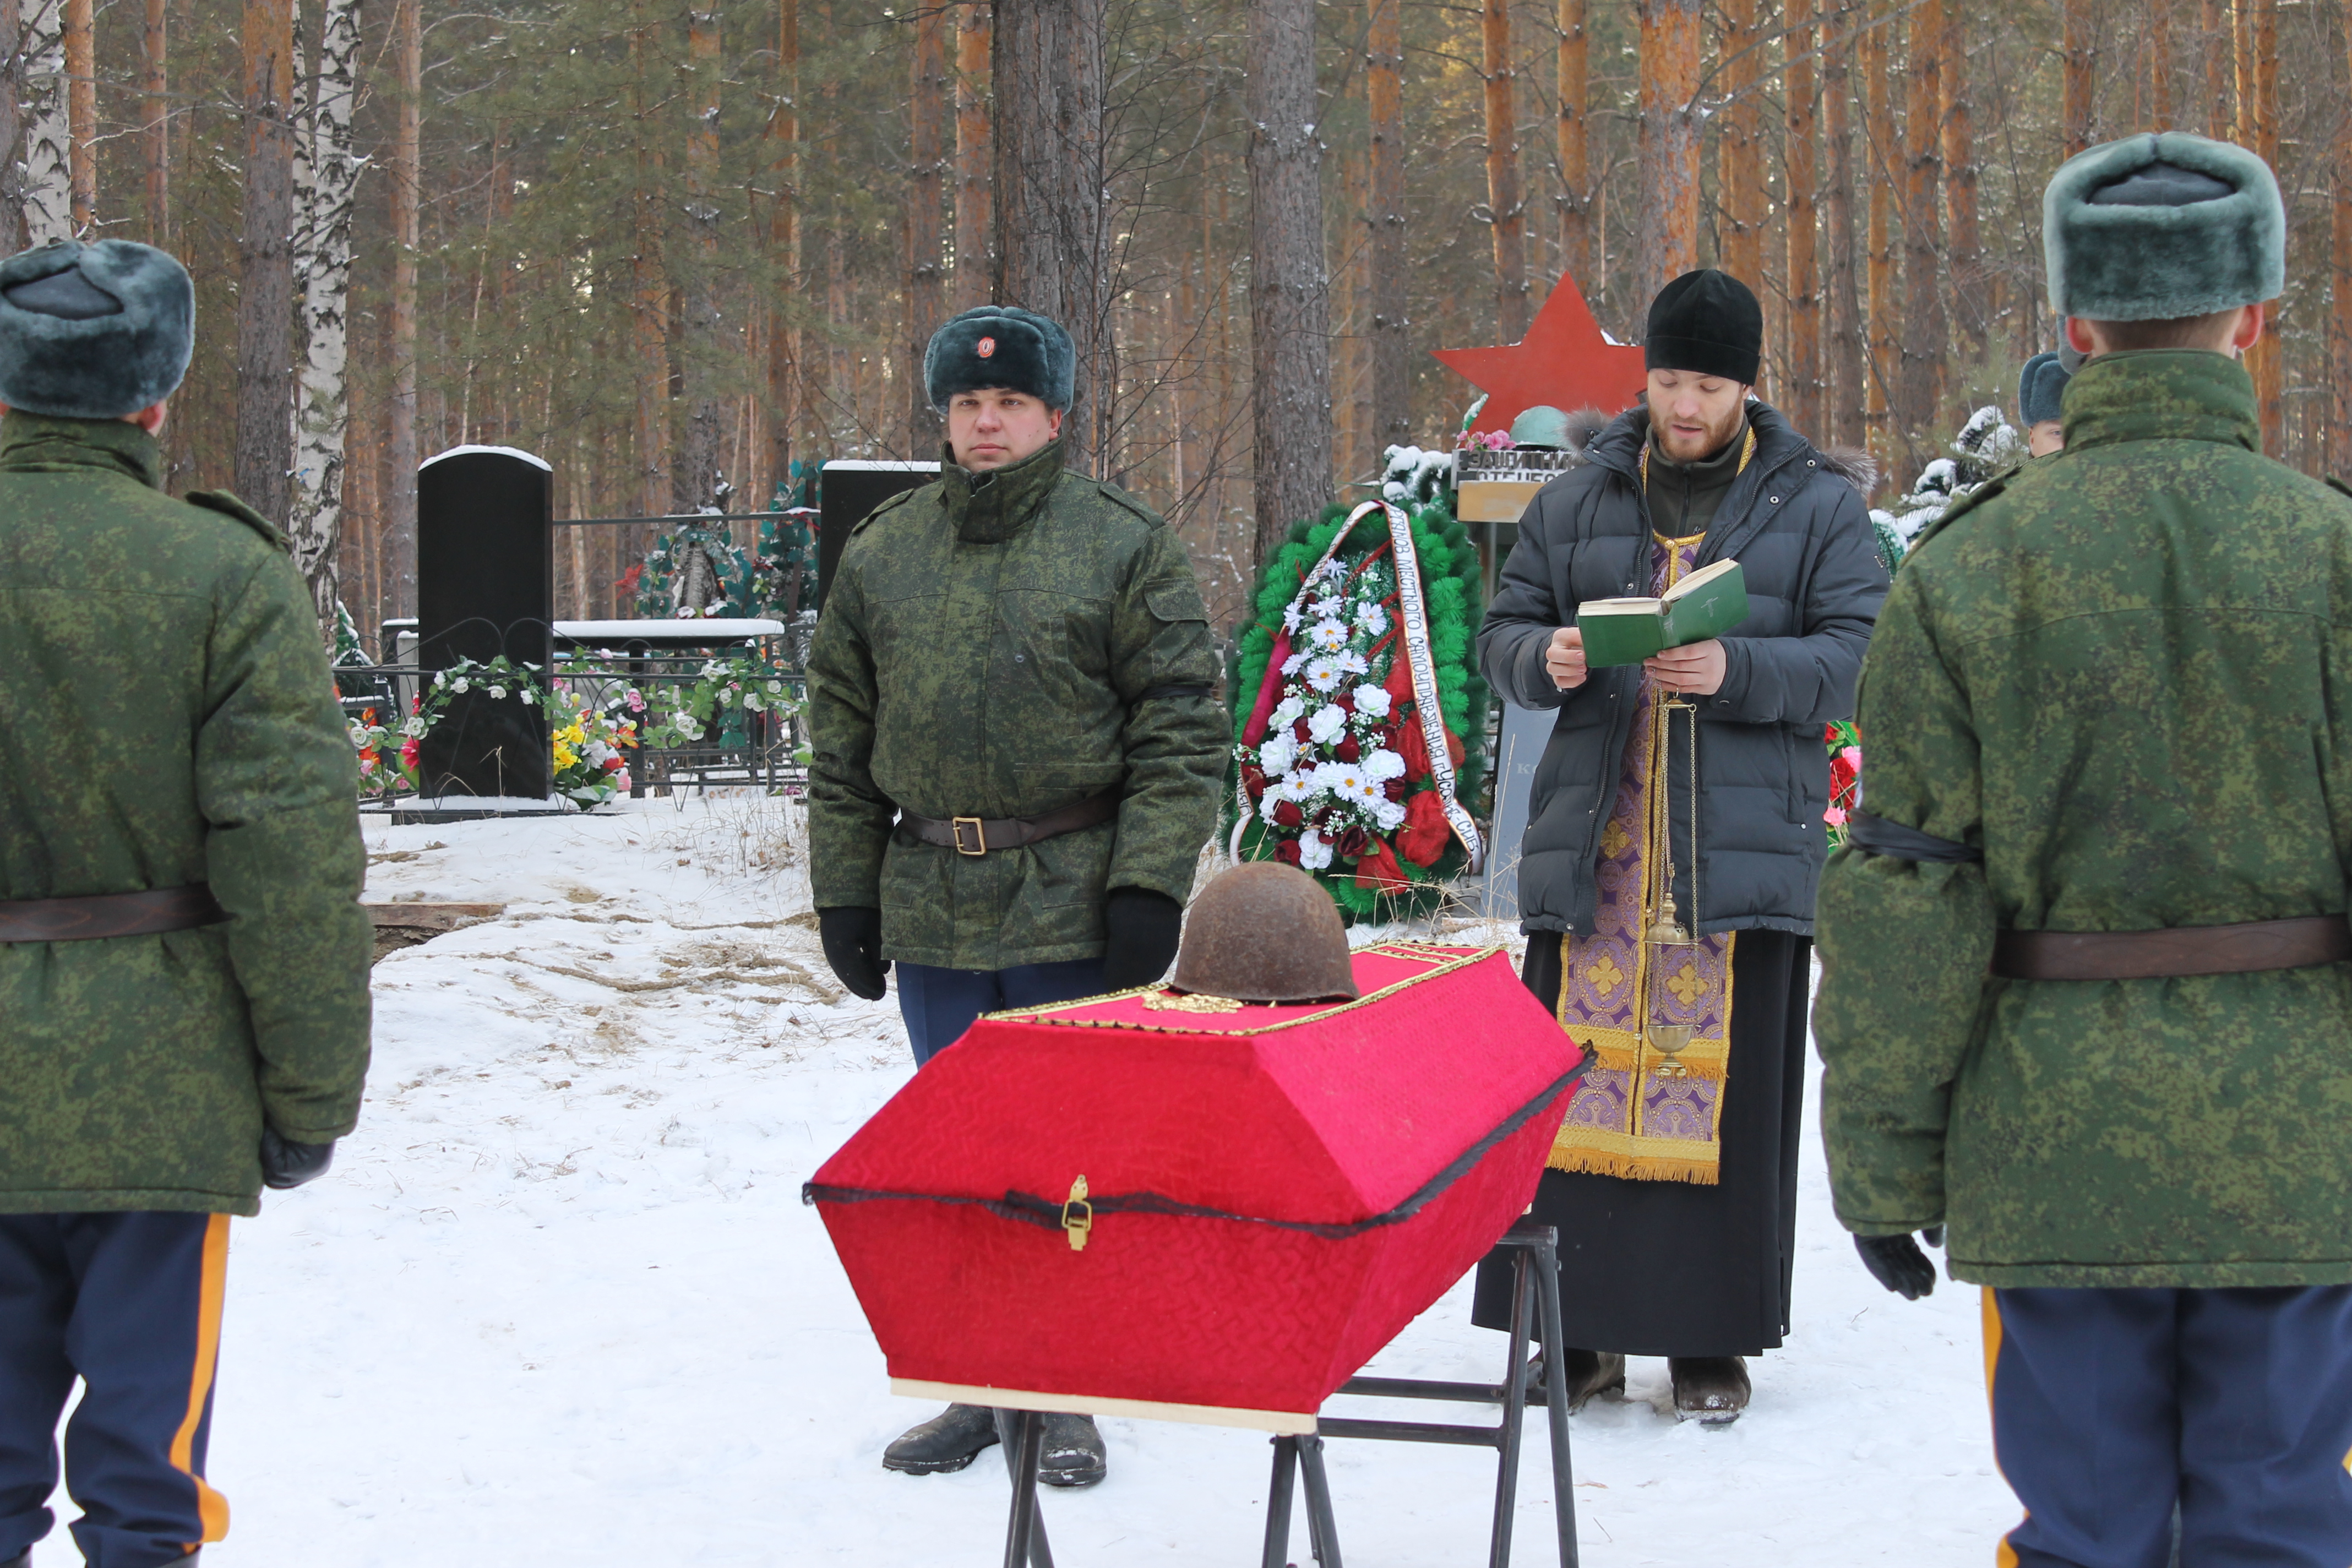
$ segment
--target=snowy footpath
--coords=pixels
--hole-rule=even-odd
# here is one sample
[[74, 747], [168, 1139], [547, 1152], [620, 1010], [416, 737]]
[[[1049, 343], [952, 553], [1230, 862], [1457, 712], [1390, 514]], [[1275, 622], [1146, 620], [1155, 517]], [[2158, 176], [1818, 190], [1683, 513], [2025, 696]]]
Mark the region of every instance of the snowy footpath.
[[[883, 1444], [930, 1408], [888, 1395], [883, 1363], [800, 1183], [912, 1072], [894, 1008], [844, 996], [822, 963], [793, 822], [778, 805], [744, 799], [553, 821], [369, 829], [372, 899], [503, 902], [503, 916], [391, 955], [376, 967], [375, 1058], [365, 1111], [331, 1175], [236, 1225], [210, 1471], [235, 1510], [229, 1539], [204, 1554], [212, 1568], [476, 1563], [526, 1568], [693, 1564], [996, 1565], [1001, 1557], [1006, 1485], [993, 1451], [961, 1475], [909, 1479], [879, 1468]], [[1792, 1340], [1756, 1363], [1750, 1415], [1722, 1431], [1672, 1421], [1663, 1361], [1635, 1362], [1628, 1398], [1598, 1400], [1572, 1423], [1583, 1561], [1590, 1565], [1982, 1565], [2016, 1514], [1987, 1442], [1976, 1291], [1944, 1282], [1931, 1300], [1907, 1305], [1870, 1280], [1832, 1221], [1809, 1110]], [[1087, 1493], [1046, 1493], [1044, 1510], [1062, 1566], [1256, 1563], [1269, 1453], [1259, 1434], [1107, 1418], [1110, 1479]], [[1335, 1441], [1329, 1452], [1341, 1546], [1355, 1568], [1483, 1563], [1494, 1461], [1484, 1450]], [[1501, 1338], [1469, 1327], [1459, 1286], [1372, 1363], [1388, 1374], [1488, 1380], [1500, 1369]], [[1536, 1415], [1519, 1497], [1517, 1563], [1552, 1563], [1549, 1486]], [[35, 1555], [51, 1568], [72, 1559], [61, 1528]], [[1391, 1414], [1445, 1419], [1446, 1406], [1387, 1406]]]

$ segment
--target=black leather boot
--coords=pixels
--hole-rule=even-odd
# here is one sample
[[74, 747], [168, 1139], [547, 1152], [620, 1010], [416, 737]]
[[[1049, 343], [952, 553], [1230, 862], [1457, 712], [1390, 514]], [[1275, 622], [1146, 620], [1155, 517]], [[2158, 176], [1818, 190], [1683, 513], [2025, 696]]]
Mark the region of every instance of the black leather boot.
[[1668, 1358], [1677, 1420], [1697, 1419], [1706, 1426], [1726, 1426], [1738, 1419], [1749, 1402], [1751, 1385], [1742, 1358], [1735, 1357]]
[[1085, 1415], [1048, 1414], [1044, 1418], [1044, 1448], [1039, 1478], [1045, 1484], [1065, 1488], [1086, 1488], [1100, 1482], [1107, 1476], [1107, 1457], [1104, 1443], [1093, 1417]]
[[[1560, 1352], [1560, 1369], [1566, 1390], [1568, 1411], [1579, 1412], [1596, 1395], [1604, 1392], [1622, 1393], [1625, 1385], [1625, 1363], [1622, 1354], [1567, 1348]], [[1548, 1354], [1536, 1363], [1532, 1382], [1549, 1394], [1552, 1361]]]
[[955, 1403], [937, 1416], [908, 1430], [886, 1448], [883, 1462], [885, 1468], [913, 1475], [957, 1472], [969, 1466], [976, 1456], [999, 1441], [993, 1411], [988, 1407]]

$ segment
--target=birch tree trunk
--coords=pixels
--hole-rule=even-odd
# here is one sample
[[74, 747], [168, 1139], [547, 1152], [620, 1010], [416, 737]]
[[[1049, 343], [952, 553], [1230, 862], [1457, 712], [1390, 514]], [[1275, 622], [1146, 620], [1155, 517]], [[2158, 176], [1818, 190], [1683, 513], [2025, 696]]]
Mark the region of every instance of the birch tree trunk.
[[[1828, 165], [1828, 187], [1824, 213], [1827, 263], [1824, 276], [1830, 334], [1822, 369], [1829, 383], [1830, 437], [1842, 446], [1859, 447], [1865, 442], [1866, 378], [1864, 369], [1864, 326], [1858, 289], [1853, 197], [1856, 187], [1856, 167], [1852, 124], [1853, 41], [1843, 38], [1831, 46], [1823, 62], [1823, 129]], [[1857, 9], [1851, 5], [1841, 6], [1828, 26], [1841, 35], [1853, 25]]]
[[293, 311], [292, 253], [294, 129], [289, 119], [292, 96], [293, 0], [244, 0], [242, 25], [244, 107], [247, 128], [238, 305], [235, 486], [238, 494], [265, 517], [281, 524], [289, 518], [291, 447], [289, 414], [291, 395], [289, 345]]
[[958, 312], [987, 304], [995, 270], [992, 182], [992, 147], [989, 73], [992, 32], [992, 6], [989, 0], [976, 0], [963, 6], [957, 31], [955, 235], [954, 306]]
[[935, 454], [943, 433], [939, 415], [931, 405], [923, 374], [924, 355], [930, 335], [947, 316], [943, 250], [946, 189], [946, 143], [950, 100], [942, 9], [934, 5], [917, 12], [910, 89], [910, 173], [905, 232], [908, 256], [906, 297], [907, 326], [908, 458], [920, 459]]
[[1103, 166], [1104, 58], [1107, 0], [1024, 0], [998, 11], [992, 36], [992, 75], [995, 109], [994, 175], [999, 258], [996, 302], [1034, 310], [1056, 319], [1071, 335], [1076, 357], [1076, 403], [1064, 426], [1065, 462], [1078, 473], [1097, 473], [1112, 427], [1117, 384], [1109, 299], [1109, 240]]
[[1943, 29], [1943, 0], [1921, 0], [1910, 21], [1904, 75], [1906, 98], [1904, 233], [1905, 309], [1897, 422], [1916, 462], [1940, 448], [1939, 405], [1948, 336], [1940, 265], [1941, 237], [1941, 87], [1937, 53]]
[[66, 76], [64, 0], [20, 0], [24, 20], [24, 82], [21, 119], [26, 138], [22, 204], [27, 246], [72, 237], [71, 139]]
[[1557, 0], [1556, 88], [1559, 105], [1557, 153], [1561, 186], [1559, 219], [1561, 267], [1582, 289], [1591, 288], [1591, 182], [1589, 143], [1589, 72], [1588, 0]]
[[1524, 334], [1530, 315], [1525, 250], [1525, 214], [1519, 178], [1515, 104], [1515, 73], [1510, 53], [1509, 0], [1484, 0], [1482, 32], [1486, 157], [1489, 217], [1496, 280], [1497, 336], [1505, 342], [1517, 342]]
[[[145, 0], [142, 55], [142, 149], [143, 158], [146, 231], [150, 243], [165, 249], [171, 247], [169, 193], [170, 157], [167, 57], [168, 24], [167, 0]], [[9, 137], [4, 155], [13, 163], [13, 137]]]
[[389, 203], [393, 244], [393, 272], [387, 322], [392, 387], [386, 422], [387, 479], [379, 538], [385, 612], [394, 618], [416, 614], [415, 513], [418, 463], [416, 349], [421, 122], [421, 0], [395, 0], [394, 48], [399, 84], [394, 120]]
[[303, 238], [301, 321], [306, 341], [297, 395], [292, 505], [289, 531], [297, 566], [302, 571], [331, 642], [338, 580], [337, 547], [341, 533], [348, 419], [348, 304], [352, 258], [352, 225], [362, 161], [353, 150], [356, 65], [361, 45], [361, 0], [323, 0], [303, 142], [308, 148], [306, 204], [297, 229]]
[[1330, 498], [1331, 443], [1328, 297], [1326, 289], [1315, 62], [1314, 0], [1251, 0], [1247, 112], [1252, 127], [1246, 155], [1252, 197], [1251, 269], [1255, 500], [1255, 565], [1276, 551], [1293, 521], [1316, 515]]
[[96, 96], [93, 0], [64, 0], [64, 43], [69, 138], [69, 217], [75, 235], [89, 235], [95, 221], [96, 168]]
[[1699, 187], [1700, 128], [1696, 104], [1700, 70], [1700, 8], [1697, 0], [1636, 0], [1640, 33], [1639, 74], [1638, 187], [1643, 195], [1635, 229], [1634, 316], [1638, 321], [1664, 284], [1696, 265]]
[[1817, 206], [1816, 72], [1811, 54], [1815, 32], [1811, 0], [1789, 0], [1784, 79], [1785, 258], [1790, 383], [1784, 395], [1786, 411], [1800, 431], [1816, 441], [1828, 439], [1822, 422], [1820, 337], [1821, 300], [1816, 257]]
[[677, 461], [672, 471], [672, 508], [679, 513], [725, 510], [718, 502], [723, 480], [719, 463], [723, 418], [715, 385], [720, 313], [716, 293], [721, 209], [716, 196], [719, 170], [719, 119], [721, 108], [720, 14], [714, 0], [688, 10], [690, 127], [686, 144], [686, 213], [691, 242], [684, 257], [684, 276], [672, 279], [682, 298], [684, 338], [680, 358], [685, 382], [687, 415]]
[[1766, 208], [1760, 154], [1761, 110], [1758, 99], [1761, 58], [1757, 0], [1723, 0], [1722, 81], [1726, 100], [1718, 151], [1719, 252], [1722, 268], [1760, 294], [1765, 292], [1762, 273], [1762, 227]]
[[[1369, 0], [1367, 79], [1370, 142], [1367, 206], [1370, 230], [1369, 293], [1373, 446], [1411, 445], [1411, 380], [1404, 123], [1402, 100], [1402, 0]], [[1202, 267], [1211, 265], [1204, 241]]]

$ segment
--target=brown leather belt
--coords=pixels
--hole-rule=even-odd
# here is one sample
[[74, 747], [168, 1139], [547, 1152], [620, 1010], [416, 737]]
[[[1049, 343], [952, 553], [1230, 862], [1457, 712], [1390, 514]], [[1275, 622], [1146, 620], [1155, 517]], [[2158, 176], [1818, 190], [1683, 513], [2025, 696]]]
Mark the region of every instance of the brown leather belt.
[[1037, 816], [1023, 818], [983, 818], [971, 816], [937, 820], [902, 810], [898, 826], [919, 842], [956, 849], [961, 855], [975, 857], [1021, 847], [1114, 819], [1122, 800], [1118, 793], [1106, 793]]
[[189, 930], [226, 921], [228, 917], [204, 883], [116, 894], [0, 902], [0, 943], [90, 940]]
[[2233, 924], [2115, 932], [2073, 932], [2002, 930], [1996, 934], [1992, 973], [2001, 978], [2039, 981], [2116, 980], [2180, 977], [2292, 969], [2352, 960], [2352, 922], [2342, 914]]

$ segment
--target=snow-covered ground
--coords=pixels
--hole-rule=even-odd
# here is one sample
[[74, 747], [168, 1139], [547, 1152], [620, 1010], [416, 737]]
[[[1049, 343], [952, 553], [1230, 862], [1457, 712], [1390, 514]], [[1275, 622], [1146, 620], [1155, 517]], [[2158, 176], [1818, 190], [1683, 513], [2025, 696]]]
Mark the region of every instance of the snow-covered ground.
[[[800, 1182], [912, 1072], [894, 1007], [844, 997], [823, 965], [790, 820], [773, 804], [722, 801], [558, 821], [371, 829], [371, 899], [504, 901], [505, 916], [391, 956], [376, 967], [376, 1053], [366, 1111], [330, 1176], [236, 1226], [211, 1472], [235, 1510], [230, 1538], [204, 1555], [215, 1568], [476, 1563], [514, 1568], [696, 1564], [994, 1565], [1001, 1558], [1006, 1483], [993, 1453], [961, 1475], [909, 1479], [879, 1468], [882, 1445], [931, 1408], [889, 1396], [883, 1364]], [[1945, 1283], [1929, 1301], [1907, 1305], [1871, 1282], [1831, 1218], [1819, 1153], [1808, 1130], [1792, 1341], [1755, 1363], [1752, 1412], [1728, 1430], [1675, 1424], [1662, 1362], [1636, 1362], [1627, 1401], [1598, 1401], [1573, 1422], [1583, 1561], [1591, 1565], [1982, 1564], [2017, 1510], [1991, 1467], [1974, 1291]], [[1062, 1565], [1255, 1563], [1269, 1456], [1262, 1435], [1107, 1418], [1111, 1478], [1087, 1493], [1046, 1493], [1044, 1511]], [[1483, 1562], [1494, 1462], [1484, 1450], [1335, 1441], [1329, 1449], [1341, 1547], [1358, 1568]], [[1466, 1290], [1457, 1287], [1373, 1363], [1391, 1374], [1490, 1379], [1500, 1366], [1500, 1338], [1466, 1326]], [[1520, 1491], [1517, 1563], [1551, 1563], [1550, 1495], [1536, 1415]], [[70, 1561], [61, 1528], [36, 1560]], [[1392, 1414], [1442, 1419], [1445, 1406], [1396, 1406]]]

